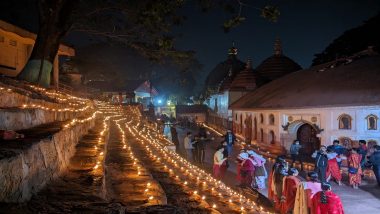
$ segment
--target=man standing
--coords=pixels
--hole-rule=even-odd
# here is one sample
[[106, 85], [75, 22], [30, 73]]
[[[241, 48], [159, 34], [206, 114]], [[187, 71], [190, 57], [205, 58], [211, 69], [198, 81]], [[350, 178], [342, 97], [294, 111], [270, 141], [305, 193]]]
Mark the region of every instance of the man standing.
[[176, 129], [173, 124], [170, 128], [171, 133], [172, 141], [175, 145], [176, 147], [176, 153], [179, 153], [179, 145], [178, 134]]
[[327, 147], [322, 145], [319, 151], [316, 151], [312, 154], [312, 158], [315, 158], [315, 167], [314, 171], [318, 173], [319, 180], [322, 182], [326, 182], [326, 173], [328, 160], [327, 155], [326, 148]]
[[292, 167], [294, 167], [294, 164], [297, 159], [300, 162], [301, 166], [301, 170], [303, 170], [303, 165], [302, 161], [300, 157], [299, 150], [303, 147], [299, 144], [299, 140], [294, 140], [294, 141], [290, 147], [290, 153], [292, 160]]
[[184, 144], [185, 151], [185, 155], [187, 159], [188, 160], [190, 161], [191, 160], [195, 161], [193, 156], [192, 158], [192, 154], [193, 152], [192, 150], [194, 149], [192, 143], [192, 134], [191, 132], [187, 132], [186, 136], [185, 137], [183, 142]]
[[372, 164], [373, 166], [373, 170], [379, 187], [380, 185], [380, 147], [379, 145], [375, 145], [377, 146], [374, 146], [375, 151], [374, 152], [370, 157], [369, 160]]
[[235, 135], [232, 133], [230, 129], [229, 129], [224, 137], [225, 138], [225, 142], [227, 142], [227, 148], [228, 154], [230, 157], [232, 150], [232, 149], [236, 139]]

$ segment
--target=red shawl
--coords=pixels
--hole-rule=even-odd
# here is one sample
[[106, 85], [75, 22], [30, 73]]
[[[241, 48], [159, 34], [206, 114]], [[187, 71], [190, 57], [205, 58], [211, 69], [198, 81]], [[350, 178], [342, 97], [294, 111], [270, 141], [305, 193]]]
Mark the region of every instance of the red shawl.
[[321, 198], [322, 190], [314, 195], [312, 201], [315, 213], [316, 214], [344, 214], [343, 206], [340, 199], [336, 194], [331, 191], [326, 191], [325, 193], [327, 197], [327, 204], [325, 204], [321, 203]]
[[272, 202], [274, 199], [273, 183], [273, 180], [274, 170], [272, 170], [269, 175], [268, 178], [268, 197]]
[[[252, 184], [252, 178], [254, 171], [255, 168], [254, 167], [253, 161], [251, 159], [248, 159], [244, 160], [240, 169], [241, 179], [241, 184], [247, 186], [251, 186]], [[244, 175], [241, 174], [244, 173]]]
[[297, 189], [298, 185], [299, 185], [300, 181], [296, 176], [287, 176], [284, 180], [284, 182], [283, 187], [284, 187], [283, 191], [283, 195], [284, 197], [282, 202], [281, 203], [280, 213], [283, 214], [285, 214], [289, 212], [287, 211], [293, 210], [294, 206]]
[[326, 173], [326, 177], [329, 177], [331, 175], [336, 181], [340, 181], [342, 180], [342, 176], [336, 158], [335, 158], [328, 160], [328, 163]]

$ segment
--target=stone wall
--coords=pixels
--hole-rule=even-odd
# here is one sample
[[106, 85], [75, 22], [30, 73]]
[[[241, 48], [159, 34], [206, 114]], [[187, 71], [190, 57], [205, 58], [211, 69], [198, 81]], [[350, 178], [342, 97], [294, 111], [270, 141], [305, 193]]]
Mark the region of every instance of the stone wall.
[[[21, 107], [25, 104], [29, 104], [40, 105], [50, 108], [54, 108], [71, 107], [65, 103], [55, 103], [43, 100], [42, 97], [39, 97], [33, 98], [29, 96], [24, 95], [21, 93], [29, 93], [28, 91], [20, 89], [19, 88], [15, 89], [11, 88], [14, 90], [17, 90], [17, 92], [11, 91], [11, 92], [4, 90], [0, 90], [0, 98], [1, 96], [0, 103], [0, 107], [3, 108], [17, 107]], [[0, 83], [0, 87], [2, 86]]]
[[0, 130], [15, 130], [15, 131], [29, 128], [43, 124], [50, 123], [58, 121], [65, 121], [81, 115], [81, 113], [73, 112], [59, 112], [47, 111], [40, 109], [29, 109], [11, 108], [9, 109], [0, 109]]
[[2, 188], [0, 192], [0, 201], [7, 202], [24, 202], [30, 199], [32, 195], [36, 193], [44, 187], [48, 182], [57, 177], [67, 168], [71, 157], [75, 154], [75, 147], [80, 137], [87, 133], [89, 129], [93, 127], [95, 122], [93, 120], [80, 124], [78, 124], [72, 127], [63, 129], [54, 134], [52, 138], [43, 139], [24, 150], [20, 153], [18, 155], [0, 160], [0, 183]]
[[23, 104], [30, 105], [40, 105], [49, 108], [53, 108], [57, 109], [64, 108], [73, 108], [67, 103], [59, 103], [49, 102], [42, 99], [34, 99], [28, 96], [18, 93], [12, 91], [10, 92], [4, 90], [0, 90], [0, 119], [0, 130], [18, 130], [27, 129], [43, 124], [50, 123], [58, 121], [63, 121], [75, 118], [86, 116], [93, 113], [94, 109], [94, 104], [90, 102], [86, 103], [91, 107], [83, 111], [79, 112], [65, 111], [56, 111], [48, 110], [37, 108], [22, 108]]

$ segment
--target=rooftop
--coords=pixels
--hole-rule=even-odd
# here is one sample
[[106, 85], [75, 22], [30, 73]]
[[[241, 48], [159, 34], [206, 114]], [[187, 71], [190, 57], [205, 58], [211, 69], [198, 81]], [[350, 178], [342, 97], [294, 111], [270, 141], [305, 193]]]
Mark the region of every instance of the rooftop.
[[271, 82], [254, 91], [249, 93], [231, 105], [231, 109], [272, 109], [295, 108], [324, 107], [352, 106], [373, 105], [380, 105], [380, 55], [370, 55], [364, 56], [362, 55], [353, 57], [339, 60], [320, 65], [307, 69], [292, 73]]

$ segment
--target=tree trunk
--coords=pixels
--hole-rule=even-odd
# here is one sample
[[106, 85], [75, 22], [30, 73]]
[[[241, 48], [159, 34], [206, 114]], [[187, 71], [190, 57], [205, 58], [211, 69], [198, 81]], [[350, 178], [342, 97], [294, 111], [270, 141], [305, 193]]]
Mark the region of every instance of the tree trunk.
[[30, 57], [24, 68], [18, 76], [18, 78], [34, 83], [36, 83], [44, 87], [50, 87], [50, 74], [52, 71], [54, 59], [57, 54], [61, 40], [70, 28], [72, 23], [70, 16], [74, 7], [75, 0], [38, 0], [39, 18], [39, 28], [36, 40]]

